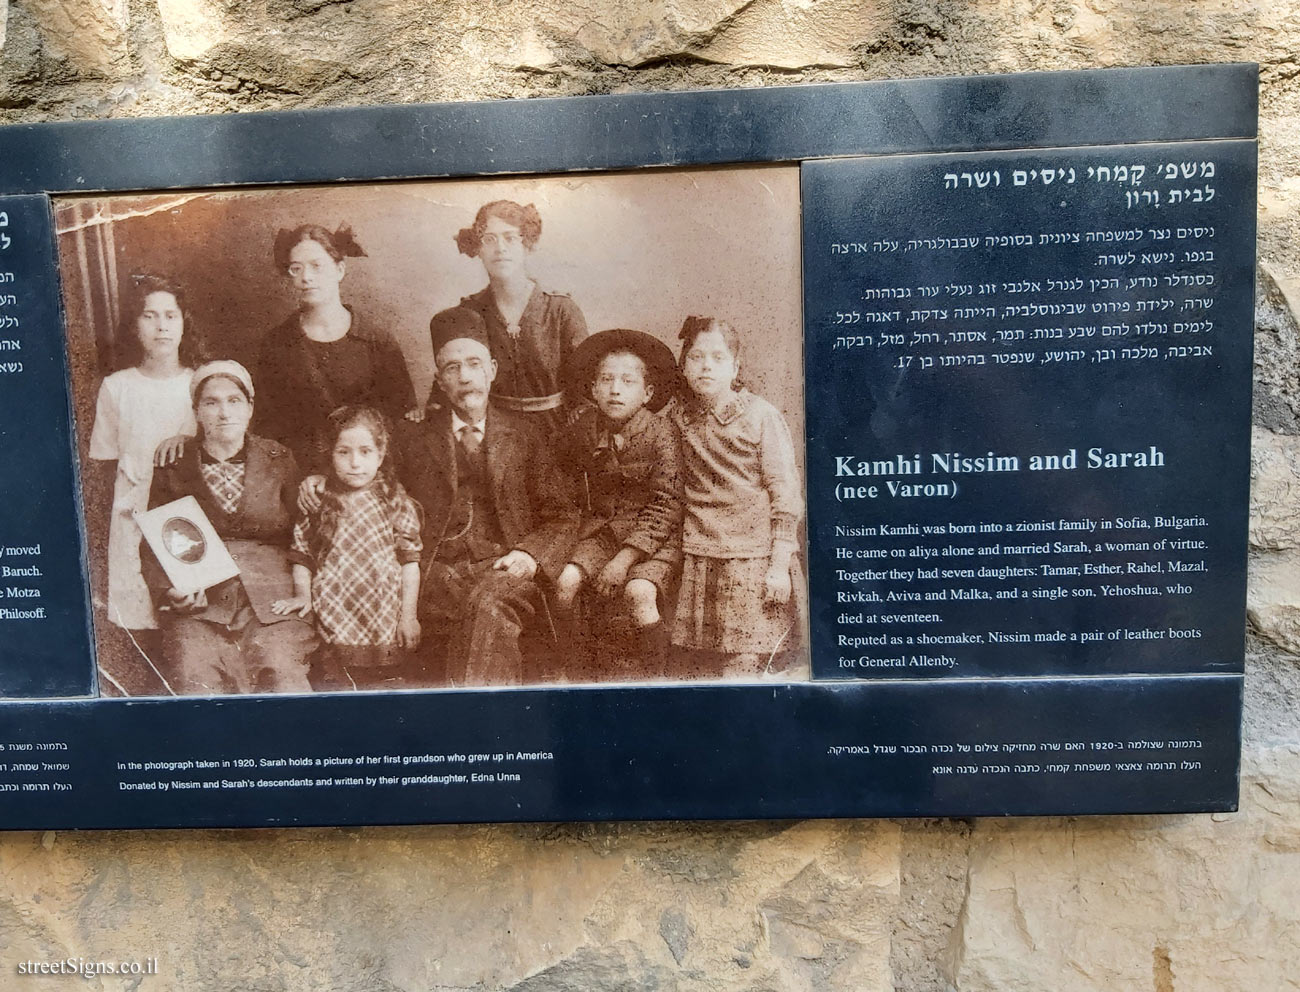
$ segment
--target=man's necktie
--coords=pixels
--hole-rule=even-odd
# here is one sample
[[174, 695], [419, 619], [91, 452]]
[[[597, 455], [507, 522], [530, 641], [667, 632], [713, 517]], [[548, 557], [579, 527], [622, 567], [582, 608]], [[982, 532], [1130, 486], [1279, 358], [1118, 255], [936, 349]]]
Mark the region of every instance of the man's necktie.
[[459, 434], [460, 443], [468, 455], [475, 456], [479, 453], [482, 442], [479, 428], [474, 425], [466, 425], [460, 429]]

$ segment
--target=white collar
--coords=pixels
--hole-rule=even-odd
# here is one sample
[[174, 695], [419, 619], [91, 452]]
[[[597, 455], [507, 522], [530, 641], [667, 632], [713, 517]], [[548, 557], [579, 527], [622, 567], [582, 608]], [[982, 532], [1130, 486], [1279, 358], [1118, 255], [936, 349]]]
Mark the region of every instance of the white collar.
[[463, 428], [468, 427], [474, 427], [484, 438], [486, 435], [486, 413], [483, 419], [475, 423], [472, 423], [461, 418], [453, 407], [451, 411], [452, 427], [452, 432], [453, 436], [459, 436]]

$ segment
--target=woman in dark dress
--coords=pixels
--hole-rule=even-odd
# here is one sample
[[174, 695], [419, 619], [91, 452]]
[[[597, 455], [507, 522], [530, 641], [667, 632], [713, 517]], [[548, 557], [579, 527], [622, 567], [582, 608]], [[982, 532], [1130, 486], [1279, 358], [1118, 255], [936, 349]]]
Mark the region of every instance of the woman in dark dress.
[[341, 301], [340, 288], [349, 258], [366, 256], [346, 225], [333, 232], [315, 224], [280, 231], [273, 246], [276, 268], [285, 275], [298, 299], [298, 310], [264, 337], [255, 376], [260, 388], [256, 426], [259, 433], [287, 445], [304, 469], [321, 468], [316, 447], [317, 435], [332, 411], [344, 405], [366, 405], [377, 409], [394, 421], [415, 405], [413, 388], [400, 347], [389, 332], [374, 326]]
[[536, 417], [549, 432], [560, 424], [563, 398], [562, 373], [578, 344], [588, 335], [586, 322], [581, 310], [568, 295], [545, 291], [529, 275], [527, 263], [540, 238], [543, 224], [536, 207], [500, 199], [481, 206], [471, 227], [461, 229], [456, 238], [460, 253], [480, 259], [489, 281], [482, 291], [463, 298], [460, 305], [479, 313], [487, 327], [490, 350], [499, 367], [492, 391], [492, 403], [506, 409]]

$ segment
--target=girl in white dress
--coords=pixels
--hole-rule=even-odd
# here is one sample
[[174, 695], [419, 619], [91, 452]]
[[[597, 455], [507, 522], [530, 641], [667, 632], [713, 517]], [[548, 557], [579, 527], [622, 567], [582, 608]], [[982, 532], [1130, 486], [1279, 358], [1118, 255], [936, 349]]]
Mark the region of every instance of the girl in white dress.
[[183, 292], [171, 282], [155, 275], [134, 275], [123, 309], [123, 319], [118, 338], [122, 369], [108, 376], [100, 385], [88, 456], [112, 469], [114, 481], [108, 540], [108, 581], [107, 614], [112, 623], [129, 630], [152, 630], [158, 626], [150, 598], [140, 572], [139, 546], [141, 535], [131, 515], [133, 510], [146, 510], [157, 447], [170, 437], [196, 434], [189, 388], [198, 350], [194, 335], [186, 333], [187, 318]]

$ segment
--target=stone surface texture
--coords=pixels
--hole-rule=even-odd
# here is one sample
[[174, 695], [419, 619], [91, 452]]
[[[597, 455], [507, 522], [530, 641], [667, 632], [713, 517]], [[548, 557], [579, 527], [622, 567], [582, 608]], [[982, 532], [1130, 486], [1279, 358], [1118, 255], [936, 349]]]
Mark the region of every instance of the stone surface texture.
[[[900, 825], [886, 821], [708, 826], [509, 827], [97, 834], [14, 834], [0, 848], [0, 944], [10, 976], [15, 962], [160, 957], [158, 989], [429, 990], [698, 990], [752, 988], [806, 992], [828, 988], [886, 992], [894, 987], [890, 965], [891, 931], [899, 900]], [[68, 977], [23, 979], [32, 989], [67, 987]], [[102, 989], [135, 988], [129, 982], [104, 979]]]
[[1256, 549], [1272, 551], [1300, 549], [1300, 520], [1292, 509], [1300, 503], [1300, 436], [1281, 434], [1257, 425], [1252, 432], [1252, 467], [1250, 541]]
[[950, 982], [963, 992], [1090, 992], [1095, 989], [1147, 989], [1160, 992], [1252, 992], [1300, 988], [1294, 965], [1300, 958], [1300, 902], [1293, 883], [1300, 866], [1300, 747], [1291, 745], [1251, 751], [1243, 769], [1240, 813], [1151, 819], [982, 821], [972, 831], [968, 890], [952, 949]]
[[90, 77], [112, 78], [129, 71], [128, 37], [129, 19], [126, 0], [26, 0], [25, 6], [44, 28], [49, 50], [54, 57], [68, 60], [76, 70]]
[[[325, 990], [715, 992], [994, 992], [1267, 992], [1300, 986], [1300, 477], [1300, 0], [649, 0], [440, 0], [0, 0], [0, 121], [206, 113], [367, 103], [502, 98], [1148, 64], [1251, 60], [1260, 64], [1259, 274], [1246, 710], [1241, 813], [1211, 816], [945, 821], [33, 834], [0, 835], [0, 988], [212, 992]], [[100, 960], [159, 958], [158, 977], [17, 978], [17, 961], [71, 957]]]
[[1300, 553], [1292, 551], [1274, 554], [1253, 556], [1250, 566], [1248, 592], [1248, 620], [1261, 637], [1293, 654], [1300, 654], [1300, 598], [1296, 592], [1300, 585]]

